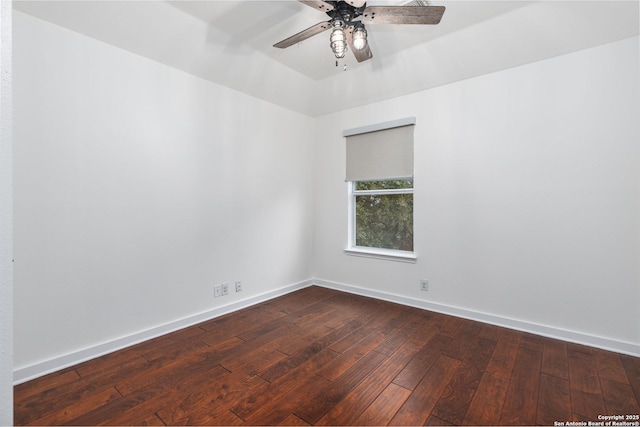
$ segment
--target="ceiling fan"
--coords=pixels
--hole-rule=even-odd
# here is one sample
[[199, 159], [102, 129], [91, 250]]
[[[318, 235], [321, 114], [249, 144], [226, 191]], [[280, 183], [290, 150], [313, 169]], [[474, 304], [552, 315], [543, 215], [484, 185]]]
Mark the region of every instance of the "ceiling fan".
[[297, 0], [302, 3], [313, 8], [326, 13], [331, 19], [325, 22], [321, 22], [275, 44], [274, 47], [281, 48], [287, 48], [333, 27], [330, 37], [330, 46], [336, 58], [344, 58], [349, 45], [358, 63], [371, 59], [373, 55], [367, 41], [367, 32], [364, 24], [439, 24], [445, 10], [445, 6], [366, 6], [366, 0]]

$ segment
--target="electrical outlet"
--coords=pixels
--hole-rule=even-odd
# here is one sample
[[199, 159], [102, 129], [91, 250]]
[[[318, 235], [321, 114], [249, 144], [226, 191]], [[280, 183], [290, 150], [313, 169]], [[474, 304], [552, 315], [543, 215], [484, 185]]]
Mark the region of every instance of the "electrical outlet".
[[429, 289], [429, 284], [427, 279], [422, 279], [420, 282], [421, 288], [419, 288], [423, 291], [428, 291]]
[[227, 283], [221, 285], [222, 289], [222, 294], [223, 296], [228, 295], [229, 291], [229, 284], [225, 284]]
[[242, 282], [240, 281], [236, 281], [235, 284], [235, 291], [237, 292], [241, 292], [242, 290]]
[[221, 297], [222, 295], [222, 285], [218, 285], [214, 286], [214, 297]]

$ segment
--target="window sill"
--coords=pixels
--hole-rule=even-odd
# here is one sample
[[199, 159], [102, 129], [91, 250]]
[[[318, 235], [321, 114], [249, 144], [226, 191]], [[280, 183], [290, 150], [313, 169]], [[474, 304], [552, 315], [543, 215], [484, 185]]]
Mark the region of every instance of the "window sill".
[[393, 261], [400, 262], [413, 263], [417, 263], [417, 257], [415, 253], [411, 252], [379, 249], [360, 247], [355, 247], [351, 248], [343, 249], [347, 255], [371, 258]]

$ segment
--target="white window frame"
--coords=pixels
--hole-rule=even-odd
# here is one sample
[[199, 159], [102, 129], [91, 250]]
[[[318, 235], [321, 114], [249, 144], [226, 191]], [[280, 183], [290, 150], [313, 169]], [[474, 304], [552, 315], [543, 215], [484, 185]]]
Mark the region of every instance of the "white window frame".
[[[348, 241], [347, 248], [344, 250], [346, 254], [356, 256], [395, 261], [415, 263], [417, 260], [417, 256], [415, 252], [415, 240], [414, 243], [414, 251], [405, 251], [392, 249], [365, 247], [355, 245], [356, 239], [355, 235], [356, 229], [356, 197], [366, 195], [383, 195], [406, 194], [414, 194], [415, 182], [411, 189], [393, 189], [371, 190], [356, 190], [356, 183], [359, 181], [347, 181], [348, 189], [348, 213], [349, 217], [348, 222]], [[413, 179], [413, 177], [399, 178], [400, 179]], [[415, 223], [415, 209], [414, 211], [414, 225]]]

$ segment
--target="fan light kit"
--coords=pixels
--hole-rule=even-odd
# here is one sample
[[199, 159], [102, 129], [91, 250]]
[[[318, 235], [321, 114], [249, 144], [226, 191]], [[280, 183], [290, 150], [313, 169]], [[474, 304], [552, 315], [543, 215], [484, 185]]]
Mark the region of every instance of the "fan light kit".
[[337, 59], [344, 58], [349, 47], [359, 63], [365, 61], [373, 57], [368, 41], [368, 35], [364, 24], [427, 24], [434, 25], [439, 23], [445, 11], [445, 6], [414, 5], [408, 6], [366, 6], [365, 0], [297, 0], [304, 4], [326, 13], [331, 19], [325, 22], [321, 22], [275, 44], [274, 47], [281, 48], [287, 48], [306, 39], [332, 28], [331, 34], [329, 38], [332, 51]]

